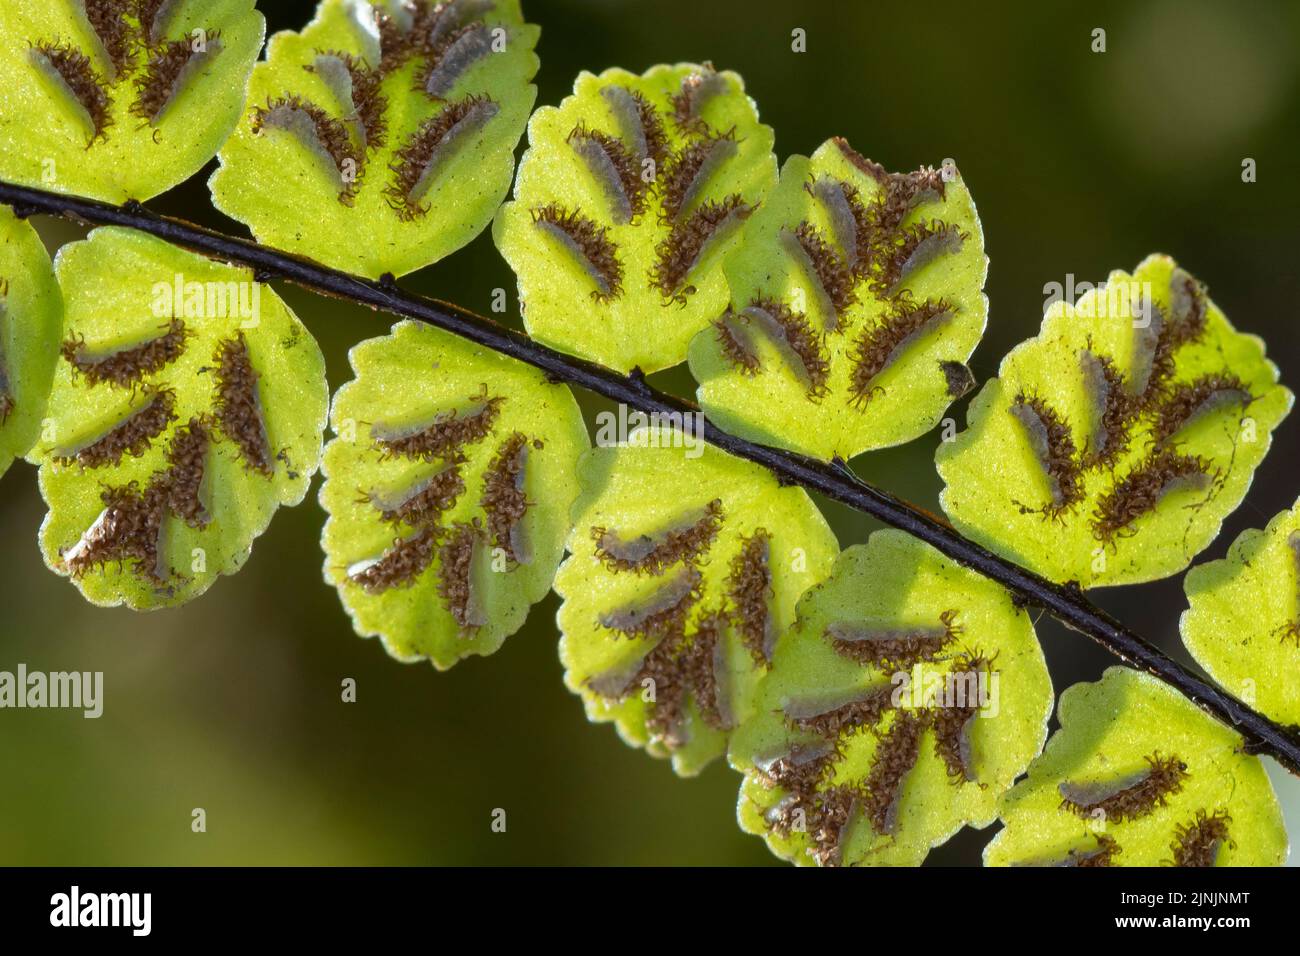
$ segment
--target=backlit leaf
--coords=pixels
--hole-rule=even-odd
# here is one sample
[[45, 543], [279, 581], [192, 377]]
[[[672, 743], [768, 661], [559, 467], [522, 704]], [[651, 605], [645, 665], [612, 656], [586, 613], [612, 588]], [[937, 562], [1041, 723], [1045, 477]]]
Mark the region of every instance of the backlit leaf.
[[13, 460], [26, 454], [39, 435], [54, 372], [63, 317], [62, 301], [48, 255], [33, 227], [15, 217], [8, 207], [0, 206], [0, 476], [5, 472]]
[[940, 502], [958, 530], [988, 547], [1059, 582], [1076, 582], [1086, 588], [1159, 579], [1183, 569], [1217, 534], [1223, 520], [1241, 500], [1269, 446], [1272, 432], [1294, 401], [1257, 337], [1236, 332], [1199, 282], [1165, 256], [1152, 255], [1131, 275], [1114, 271], [1104, 286], [1084, 293], [1074, 305], [1058, 301], [1050, 307], [1038, 336], [1015, 347], [969, 407], [967, 429], [937, 451], [937, 465], [946, 485]]
[[1058, 716], [1061, 726], [1023, 780], [1006, 796], [1001, 814], [1005, 827], [987, 846], [984, 856], [987, 865], [1072, 866], [1271, 866], [1283, 864], [1289, 851], [1280, 808], [1260, 759], [1243, 753], [1241, 736], [1209, 717], [1180, 694], [1152, 676], [1126, 668], [1111, 667], [1099, 682], [1074, 685], [1062, 694]]
[[639, 76], [617, 69], [579, 75], [573, 93], [557, 107], [541, 107], [529, 122], [529, 147], [521, 162], [513, 200], [502, 208], [494, 225], [495, 242], [518, 276], [525, 323], [533, 338], [626, 373], [636, 366], [649, 373], [684, 361], [690, 338], [720, 314], [729, 298], [721, 261], [777, 179], [771, 128], [762, 125], [738, 75], [691, 64], [659, 65]]
[[0, 6], [0, 86], [6, 98], [0, 116], [0, 177], [11, 181], [116, 202], [154, 197], [197, 172], [215, 153], [233, 129], [244, 106], [247, 80], [264, 38], [265, 22], [250, 0], [6, 0]]
[[220, 210], [248, 224], [258, 241], [312, 258], [327, 265], [369, 277], [412, 272], [461, 248], [485, 228], [509, 187], [516, 147], [535, 99], [537, 27], [523, 22], [519, 0], [407, 0], [321, 0], [315, 19], [300, 33], [280, 32], [270, 39], [267, 59], [255, 67], [250, 85], [250, 107], [220, 154], [221, 167], [210, 180], [214, 203]]
[[1187, 575], [1183, 584], [1190, 604], [1180, 623], [1184, 643], [1195, 658], [1217, 682], [1248, 704], [1281, 723], [1300, 726], [1300, 502], [1289, 511], [1277, 515], [1264, 530], [1248, 529], [1237, 538], [1226, 558], [1194, 567]]
[[854, 151], [842, 138], [823, 143], [811, 158], [792, 156], [782, 170], [780, 185], [749, 223], [743, 244], [726, 263], [732, 303], [691, 343], [690, 360], [704, 410], [721, 426], [744, 437], [823, 458], [849, 458], [861, 452], [909, 441], [933, 427], [951, 402], [974, 386], [966, 364], [986, 324], [987, 302], [982, 290], [987, 269], [981, 226], [971, 197], [954, 164], [894, 175]]
[[204, 592], [220, 574], [238, 571], [278, 506], [300, 503], [319, 462], [327, 401], [323, 358], [312, 336], [270, 288], [255, 282], [250, 270], [218, 264], [141, 233], [114, 227], [93, 230], [88, 240], [62, 246], [55, 267], [66, 305], [66, 326], [49, 409], [50, 422], [30, 455], [40, 463], [40, 487], [50, 510], [39, 534], [47, 565], [72, 579], [92, 603], [146, 609], [182, 603]]
[[794, 628], [779, 640], [772, 668], [759, 687], [753, 718], [734, 734], [729, 759], [745, 775], [737, 813], [743, 830], [763, 836], [774, 853], [801, 865], [919, 865], [932, 847], [944, 842], [964, 825], [984, 827], [996, 817], [998, 798], [1041, 750], [1052, 705], [1051, 682], [1030, 619], [1001, 588], [900, 531], [886, 530], [843, 552], [828, 579], [803, 596]]
[[569, 556], [556, 576], [555, 589], [564, 600], [558, 615], [566, 685], [581, 695], [590, 721], [615, 722], [622, 739], [659, 757], [670, 756], [678, 774], [693, 775], [726, 750], [728, 735], [752, 710], [755, 684], [768, 667], [774, 643], [792, 621], [798, 596], [827, 573], [837, 550], [833, 533], [803, 489], [780, 486], [767, 471], [701, 444], [693, 432], [658, 423], [631, 433], [623, 447], [597, 447], [582, 464]]
[[320, 502], [329, 515], [323, 534], [326, 579], [337, 587], [360, 635], [381, 637], [387, 650], [400, 660], [429, 659], [441, 670], [469, 655], [492, 653], [521, 626], [531, 606], [548, 593], [569, 527], [569, 507], [578, 491], [572, 477], [580, 454], [589, 446], [585, 427], [571, 392], [528, 366], [425, 325], [404, 320], [387, 336], [362, 342], [349, 353], [356, 377], [336, 393], [330, 418], [336, 437], [326, 446]]

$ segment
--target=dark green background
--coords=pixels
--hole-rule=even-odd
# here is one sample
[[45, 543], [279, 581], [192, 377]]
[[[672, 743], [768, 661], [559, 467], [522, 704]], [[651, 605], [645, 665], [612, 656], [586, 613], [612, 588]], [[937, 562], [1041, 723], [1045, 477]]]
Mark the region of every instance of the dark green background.
[[[184, 609], [143, 615], [87, 606], [70, 584], [45, 569], [34, 540], [43, 512], [31, 467], [16, 464], [0, 483], [0, 668], [104, 670], [106, 714], [95, 722], [66, 711], [0, 711], [0, 863], [129, 864], [199, 863], [362, 864], [762, 864], [773, 862], [762, 843], [734, 826], [737, 776], [718, 764], [696, 780], [677, 780], [668, 766], [622, 745], [610, 726], [590, 726], [561, 682], [551, 597], [492, 658], [471, 659], [445, 674], [388, 659], [379, 643], [356, 638], [333, 590], [321, 581], [316, 498], [279, 514], [243, 571]], [[972, 364], [981, 381], [995, 374], [1000, 355], [1037, 329], [1047, 282], [1096, 281], [1156, 250], [1170, 253], [1208, 284], [1216, 301], [1239, 327], [1264, 336], [1291, 387], [1300, 368], [1297, 175], [1300, 18], [1297, 5], [1174, 1], [1116, 4], [785, 3], [768, 0], [524, 1], [530, 19], [542, 25], [539, 105], [559, 102], [579, 70], [705, 59], [742, 73], [783, 158], [837, 134], [895, 170], [955, 157], [980, 209], [990, 258], [990, 328]], [[1205, 557], [1220, 557], [1235, 534], [1290, 506], [1299, 492], [1300, 418], [1285, 421], [1246, 501]], [[486, 312], [495, 287], [515, 287], [486, 233], [455, 257], [404, 281], [414, 288]], [[386, 330], [388, 318], [285, 287], [278, 290], [319, 338], [334, 387], [348, 378], [347, 347]], [[1095, 595], [1098, 601], [1182, 659], [1176, 623], [1184, 604], [1179, 578]], [[864, 456], [854, 464], [865, 477], [928, 508], [938, 507], [932, 433], [905, 448]], [[1113, 659], [1085, 639], [1043, 619], [1039, 629], [1058, 689], [1098, 675]], [[244, 233], [209, 208], [205, 172], [150, 206]], [[930, 857], [934, 863], [974, 863], [987, 834], [966, 831]], [[829, 504], [825, 507], [843, 545], [863, 541], [874, 524]], [[272, 30], [302, 26], [311, 4], [262, 0]], [[1300, 825], [1300, 785], [1275, 773], [1293, 825]], [[40, 220], [51, 247], [79, 235], [71, 225]], [[359, 702], [340, 703], [340, 680], [358, 680]], [[508, 832], [492, 834], [489, 815], [499, 806], [508, 812]], [[685, 371], [657, 377], [663, 386], [690, 392]], [[189, 830], [193, 807], [207, 809], [208, 833]], [[1107, 29], [1107, 53], [1089, 52], [1094, 27]], [[1258, 162], [1258, 183], [1240, 181], [1245, 156]], [[807, 30], [808, 52], [789, 50], [794, 27]]]

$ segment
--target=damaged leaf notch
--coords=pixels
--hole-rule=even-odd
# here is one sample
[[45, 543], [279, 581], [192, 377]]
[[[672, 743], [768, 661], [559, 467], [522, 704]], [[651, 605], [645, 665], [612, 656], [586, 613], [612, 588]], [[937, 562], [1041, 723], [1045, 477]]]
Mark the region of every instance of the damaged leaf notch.
[[[925, 167], [909, 174], [891, 173], [857, 153], [844, 139], [836, 138], [828, 144], [858, 175], [850, 180], [825, 171], [813, 172], [803, 185], [810, 211], [801, 221], [784, 223], [779, 230], [780, 253], [794, 263], [811, 292], [811, 300], [785, 301], [761, 291], [744, 303], [734, 305], [713, 324], [720, 350], [732, 368], [750, 378], [762, 372], [764, 342], [802, 385], [809, 401], [820, 402], [830, 393], [825, 384], [832, 364], [841, 360], [849, 364], [846, 404], [863, 410], [883, 389], [878, 380], [919, 340], [943, 328], [955, 316], [958, 307], [944, 297], [917, 298], [908, 287], [929, 264], [959, 253], [971, 237], [957, 225], [912, 213], [946, 198], [946, 171]], [[974, 385], [973, 376], [961, 362], [947, 361], [938, 364], [950, 400], [963, 396]], [[815, 156], [812, 168], [824, 168]]]
[[[587, 174], [599, 199], [584, 209], [553, 201], [530, 208], [533, 225], [556, 241], [589, 279], [591, 299], [602, 304], [623, 297], [627, 283], [640, 282], [658, 294], [663, 305], [684, 305], [697, 290], [691, 279], [707, 254], [725, 242], [756, 208], [740, 193], [717, 186], [727, 181], [739, 157], [740, 143], [736, 128], [716, 129], [705, 120], [705, 106], [718, 97], [743, 97], [722, 74], [707, 63], [684, 76], [674, 93], [658, 99], [613, 80], [599, 90], [608, 119], [607, 128], [598, 128], [581, 119], [569, 131], [565, 141], [573, 162]], [[642, 276], [624, 276], [626, 255], [619, 242], [654, 241], [653, 256]]]
[[51, 453], [57, 467], [93, 470], [119, 468], [127, 457], [140, 459], [162, 447], [161, 465], [144, 483], [134, 480], [106, 487], [101, 494], [104, 510], [77, 542], [59, 552], [68, 571], [76, 578], [110, 563], [129, 563], [142, 577], [162, 592], [172, 588], [179, 575], [171, 565], [161, 546], [167, 518], [172, 515], [198, 531], [209, 527], [205, 480], [211, 446], [225, 437], [246, 469], [270, 480], [274, 471], [257, 386], [258, 379], [242, 332], [218, 342], [210, 370], [216, 386], [212, 411], [181, 417], [176, 390], [153, 379], [181, 357], [195, 337], [181, 319], [173, 318], [152, 336], [135, 344], [99, 349], [88, 347], [81, 335], [70, 336], [61, 346], [62, 358], [72, 367], [73, 380], [89, 388], [108, 388], [126, 394], [127, 410]]
[[[760, 786], [781, 792], [779, 798], [767, 811], [763, 822], [772, 833], [787, 838], [798, 831], [808, 837], [808, 853], [819, 866], [847, 863], [845, 850], [856, 826], [869, 827], [876, 840], [897, 837], [900, 826], [899, 814], [908, 778], [928, 750], [943, 764], [950, 786], [981, 785], [972, 743], [974, 724], [996, 670], [992, 659], [962, 646], [963, 629], [956, 610], [947, 610], [931, 625], [900, 626], [858, 622], [831, 623], [822, 636], [838, 653], [868, 671], [867, 689], [829, 698], [821, 691], [784, 701], [783, 716], [794, 741], [783, 753], [755, 762]], [[944, 668], [943, 681], [934, 683], [935, 694], [917, 706], [906, 693], [900, 697], [893, 675], [908, 674], [919, 665]], [[850, 751], [863, 747], [868, 740], [871, 752], [868, 772], [857, 779], [846, 778], [843, 769]]]
[[14, 411], [16, 403], [6, 349], [6, 344], [10, 319], [6, 302], [7, 288], [7, 280], [0, 278], [0, 427], [2, 427]]
[[1181, 268], [1173, 270], [1164, 308], [1151, 297], [1134, 300], [1134, 349], [1131, 373], [1124, 375], [1114, 357], [1096, 351], [1090, 343], [1076, 354], [1089, 410], [1085, 421], [1073, 425], [1041, 395], [1022, 389], [1008, 406], [1042, 471], [1047, 490], [1042, 502], [1016, 502], [1023, 513], [1036, 513], [1051, 521], [1084, 511], [1091, 496], [1092, 510], [1086, 516], [1095, 538], [1105, 546], [1134, 533], [1137, 521], [1156, 510], [1166, 496], [1181, 489], [1211, 493], [1223, 476], [1219, 468], [1203, 456], [1184, 452], [1181, 447], [1189, 429], [1202, 420], [1225, 413], [1244, 415], [1256, 397], [1242, 380], [1226, 368], [1189, 378], [1177, 376], [1178, 350], [1201, 341], [1206, 333], [1207, 298], [1203, 286]]
[[704, 570], [721, 537], [726, 521], [722, 500], [717, 499], [651, 531], [632, 536], [604, 527], [591, 528], [596, 557], [611, 574], [647, 578], [650, 586], [638, 599], [600, 613], [598, 634], [607, 632], [609, 640], [630, 645], [624, 659], [617, 666], [586, 678], [585, 687], [611, 704], [641, 698], [647, 705], [644, 721], [653, 741], [673, 752], [691, 742], [694, 720], [715, 731], [728, 731], [736, 724], [730, 642], [738, 641], [757, 671], [768, 668], [776, 635], [771, 613], [771, 536], [763, 527], [737, 536], [717, 604], [707, 604]]
[[194, 29], [181, 39], [168, 39], [167, 32], [180, 4], [177, 0], [85, 0], [68, 4], [85, 22], [88, 48], [82, 49], [63, 38], [31, 38], [29, 60], [56, 96], [83, 125], [89, 147], [111, 135], [114, 102], [129, 100], [129, 111], [141, 124], [158, 128], [170, 108], [198, 73], [208, 68], [223, 50], [219, 30]]
[[[347, 569], [347, 578], [371, 595], [414, 586], [432, 566], [438, 564], [436, 593], [466, 639], [488, 622], [487, 574], [532, 563], [533, 555], [526, 519], [532, 503], [527, 495], [530, 456], [543, 448], [543, 442], [515, 430], [498, 441], [495, 429], [506, 397], [489, 395], [486, 385], [460, 405], [407, 424], [374, 423], [370, 427], [370, 437], [381, 461], [403, 461], [402, 476], [392, 485], [363, 492], [358, 503], [370, 508], [395, 533], [391, 546], [378, 556], [355, 563]], [[483, 473], [477, 514], [467, 520], [447, 521], [467, 491], [466, 472], [473, 447], [488, 442], [497, 442]]]
[[[425, 199], [450, 161], [476, 139], [499, 111], [499, 104], [485, 93], [455, 94], [470, 71], [508, 41], [505, 26], [488, 27], [483, 18], [497, 7], [491, 0], [408, 0], [399, 6], [360, 5], [355, 29], [360, 55], [339, 50], [317, 50], [313, 60], [302, 67], [328, 89], [328, 99], [320, 102], [290, 91], [252, 108], [251, 129], [257, 135], [274, 129], [294, 137], [336, 188], [339, 202], [352, 207], [370, 169], [379, 165], [384, 199], [400, 220], [410, 222], [423, 218], [431, 208]], [[413, 113], [423, 117], [399, 137], [392, 120]], [[420, 109], [390, 109], [392, 97], [418, 96]]]

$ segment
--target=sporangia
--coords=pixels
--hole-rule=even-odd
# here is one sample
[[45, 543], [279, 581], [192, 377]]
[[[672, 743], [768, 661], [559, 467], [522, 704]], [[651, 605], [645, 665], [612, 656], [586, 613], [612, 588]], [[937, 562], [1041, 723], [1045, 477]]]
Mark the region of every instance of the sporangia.
[[599, 624], [615, 635], [630, 638], [643, 638], [654, 635], [674, 640], [680, 639], [685, 630], [689, 614], [698, 600], [702, 576], [696, 568], [686, 565], [666, 582], [639, 599], [599, 615]]
[[730, 309], [713, 324], [724, 355], [732, 365], [748, 375], [754, 375], [762, 368], [756, 338], [761, 336], [775, 348], [787, 367], [803, 385], [810, 399], [818, 400], [826, 394], [830, 368], [829, 358], [821, 336], [813, 330], [805, 315], [796, 312], [777, 300], [759, 297], [738, 314]]
[[671, 97], [674, 120], [680, 130], [687, 133], [707, 134], [708, 128], [702, 118], [702, 112], [709, 101], [727, 90], [725, 81], [708, 62], [700, 69], [692, 72], [683, 79], [677, 92]]
[[464, 410], [455, 408], [438, 412], [430, 423], [404, 426], [393, 426], [379, 423], [371, 424], [370, 435], [385, 457], [402, 457], [430, 462], [454, 457], [464, 446], [478, 442], [490, 434], [500, 413], [500, 406], [506, 399], [501, 396], [487, 396], [486, 385], [481, 393], [468, 399], [472, 404]]
[[1167, 442], [1184, 429], [1211, 413], [1233, 405], [1248, 406], [1252, 400], [1252, 395], [1247, 385], [1235, 374], [1209, 373], [1189, 382], [1180, 383], [1170, 388], [1166, 398], [1155, 408], [1154, 438], [1161, 443]]
[[486, 541], [483, 530], [476, 523], [458, 522], [445, 535], [438, 548], [439, 576], [437, 590], [445, 606], [461, 629], [462, 636], [469, 637], [478, 628], [487, 622], [487, 609], [476, 572], [478, 557]]
[[439, 529], [427, 526], [406, 537], [394, 539], [392, 545], [377, 560], [361, 562], [348, 569], [348, 577], [370, 594], [378, 594], [393, 588], [410, 587], [431, 564], [439, 537]]
[[428, 52], [416, 77], [417, 89], [421, 89], [431, 97], [442, 99], [472, 66], [491, 52], [491, 38], [488, 30], [482, 22], [475, 21], [459, 28], [441, 37]]
[[[716, 171], [737, 155], [738, 149], [734, 127], [722, 133], [707, 133], [687, 144], [670, 159], [659, 181], [661, 209], [660, 221], [668, 222], [678, 219], [692, 206]], [[636, 181], [640, 181], [639, 170], [632, 166], [631, 172]]]
[[787, 700], [783, 712], [790, 725], [796, 729], [813, 733], [832, 742], [845, 733], [851, 733], [863, 728], [876, 726], [887, 710], [893, 706], [894, 687], [892, 683], [854, 694], [851, 699], [827, 708], [823, 702], [815, 700]]
[[149, 10], [131, 10], [137, 0], [83, 0], [82, 5], [86, 18], [117, 73], [121, 73], [127, 68], [132, 52], [133, 43], [128, 22], [124, 16], [129, 12], [136, 13], [142, 23]]
[[487, 96], [471, 96], [450, 103], [438, 114], [421, 125], [394, 155], [394, 161], [389, 167], [393, 174], [383, 190], [389, 204], [405, 222], [427, 214], [429, 206], [421, 201], [431, 188], [441, 170], [463, 143], [497, 114], [499, 106]]
[[382, 92], [383, 73], [371, 67], [362, 59], [342, 51], [318, 53], [313, 64], [305, 65], [303, 69], [320, 77], [329, 87], [348, 115], [345, 119], [355, 130], [357, 138], [368, 152], [382, 147], [386, 143], [388, 130], [387, 115], [388, 99]]
[[623, 266], [619, 259], [617, 248], [609, 235], [608, 227], [601, 226], [577, 209], [570, 211], [555, 202], [530, 210], [533, 223], [560, 241], [581, 264], [595, 286], [591, 293], [592, 300], [606, 302], [622, 295]]
[[679, 563], [694, 564], [712, 545], [720, 530], [723, 514], [721, 499], [713, 499], [700, 510], [684, 516], [663, 529], [626, 539], [617, 532], [598, 525], [591, 529], [596, 555], [610, 571], [660, 575], [668, 568]]
[[879, 325], [863, 329], [856, 340], [849, 356], [852, 366], [850, 391], [852, 404], [861, 405], [869, 401], [878, 388], [874, 380], [897, 361], [901, 354], [918, 339], [948, 320], [954, 313], [953, 307], [945, 301], [928, 299], [918, 304], [908, 297], [898, 299]]
[[168, 41], [150, 52], [143, 71], [135, 79], [136, 98], [130, 110], [149, 124], [157, 125], [163, 114], [192, 76], [207, 65], [222, 50], [218, 31], [214, 31], [206, 37], [203, 49], [197, 50], [189, 38]]
[[831, 623], [825, 629], [825, 633], [838, 653], [858, 663], [885, 671], [906, 671], [918, 663], [934, 661], [964, 630], [957, 622], [957, 610], [951, 609], [941, 613], [938, 625], [899, 626], [870, 624], [857, 622]]
[[1119, 779], [1097, 783], [1079, 783], [1063, 782], [1057, 787], [1061, 796], [1061, 808], [1086, 819], [1092, 819], [1097, 811], [1103, 811], [1105, 821], [1116, 823], [1138, 819], [1150, 813], [1158, 806], [1164, 806], [1169, 798], [1180, 791], [1188, 776], [1187, 765], [1176, 756], [1162, 757], [1158, 751], [1146, 757], [1147, 768]]
[[759, 527], [749, 536], [741, 535], [741, 547], [732, 558], [726, 583], [731, 619], [742, 642], [757, 665], [765, 668], [770, 660], [776, 636], [769, 607], [773, 593], [771, 567], [771, 533]]
[[162, 334], [135, 345], [103, 352], [91, 352], [79, 336], [70, 337], [62, 343], [61, 354], [92, 387], [103, 382], [116, 387], [126, 388], [159, 371], [178, 358], [183, 353], [189, 333], [181, 319], [173, 318], [163, 328]]
[[688, 277], [698, 264], [711, 241], [749, 217], [755, 209], [738, 194], [732, 194], [719, 201], [705, 200], [690, 214], [674, 222], [667, 237], [655, 246], [656, 260], [650, 271], [650, 287], [658, 290], [665, 300], [684, 302], [691, 289], [686, 283]]
[[976, 778], [972, 741], [973, 723], [980, 711], [981, 702], [980, 689], [992, 673], [992, 661], [977, 652], [966, 652], [957, 656], [945, 679], [950, 697], [942, 706], [932, 708], [931, 714], [935, 751], [944, 763], [950, 778], [956, 782], [973, 782]]
[[88, 146], [104, 135], [113, 121], [110, 112], [110, 97], [105, 83], [93, 68], [87, 56], [67, 43], [39, 40], [34, 45], [30, 54], [36, 66], [62, 87], [72, 102], [81, 109], [90, 131]]
[[583, 160], [608, 197], [613, 220], [617, 224], [626, 224], [639, 218], [645, 210], [650, 185], [642, 178], [640, 161], [622, 140], [600, 130], [591, 128], [582, 120], [569, 134], [566, 141]]
[[484, 474], [481, 505], [487, 517], [486, 527], [494, 546], [503, 549], [511, 560], [519, 564], [528, 564], [531, 559], [523, 523], [530, 504], [525, 490], [529, 449], [541, 450], [541, 441], [530, 441], [523, 433], [515, 431], [501, 444]]
[[870, 771], [862, 782], [860, 802], [865, 816], [877, 833], [883, 836], [894, 834], [897, 828], [897, 812], [906, 776], [916, 764], [923, 734], [929, 725], [931, 715], [929, 711], [896, 710], [894, 719], [877, 744]]
[[92, 468], [119, 464], [124, 454], [139, 458], [151, 447], [153, 442], [174, 421], [175, 391], [164, 387], [153, 391], [148, 400], [101, 436], [74, 450], [55, 452], [54, 460], [64, 466], [76, 463], [84, 467]]
[[173, 574], [160, 550], [163, 523], [170, 512], [195, 528], [205, 527], [209, 519], [200, 495], [210, 441], [207, 425], [196, 417], [175, 430], [167, 453], [167, 466], [155, 474], [142, 489], [136, 482], [105, 489], [101, 496], [105, 507], [100, 516], [73, 546], [64, 550], [61, 556], [70, 573], [79, 577], [110, 562], [132, 562], [139, 573], [159, 587], [166, 585]]
[[894, 239], [877, 250], [875, 258], [879, 271], [878, 282], [888, 296], [897, 294], [901, 285], [909, 280], [916, 271], [943, 255], [958, 253], [969, 236], [956, 225], [932, 220], [902, 226]]
[[1088, 468], [1111, 467], [1127, 449], [1130, 441], [1129, 425], [1133, 415], [1139, 410], [1135, 399], [1130, 393], [1123, 376], [1109, 356], [1096, 354], [1090, 348], [1080, 352], [1080, 365], [1084, 380], [1084, 388], [1092, 407], [1092, 417], [1081, 461]]
[[216, 366], [215, 411], [216, 421], [222, 432], [235, 443], [246, 468], [269, 476], [273, 470], [264, 417], [258, 390], [259, 375], [253, 367], [246, 338], [241, 331], [219, 343], [214, 358]]
[[389, 494], [371, 491], [364, 499], [376, 508], [385, 522], [405, 524], [417, 528], [438, 523], [442, 515], [453, 508], [466, 486], [461, 471], [460, 462], [446, 465], [422, 480], [396, 494]]
[[618, 118], [624, 136], [631, 140], [634, 153], [641, 160], [650, 159], [658, 170], [669, 163], [671, 151], [667, 134], [660, 114], [642, 93], [620, 86], [607, 86], [600, 92]]
[[1229, 833], [1231, 817], [1225, 809], [1218, 809], [1210, 813], [1201, 807], [1190, 822], [1176, 824], [1175, 838], [1170, 847], [1173, 856], [1172, 865], [1179, 867], [1211, 867], [1215, 865], [1221, 848], [1230, 844]]
[[855, 290], [856, 280], [852, 268], [829, 243], [819, 229], [805, 219], [792, 230], [782, 230], [782, 237], [788, 250], [803, 262], [830, 304], [833, 311], [827, 316], [827, 331], [835, 331], [839, 326], [839, 316], [858, 301]]
[[354, 146], [346, 124], [342, 121], [328, 115], [322, 108], [294, 94], [269, 100], [266, 105], [253, 107], [251, 128], [256, 135], [268, 128], [280, 129], [295, 137], [307, 149], [331, 169], [338, 191], [339, 203], [352, 206], [362, 176], [364, 154]]
[[1010, 405], [1010, 412], [1021, 424], [1032, 448], [1047, 477], [1050, 488], [1050, 502], [1041, 509], [1043, 514], [1049, 517], [1057, 515], [1071, 508], [1083, 498], [1083, 479], [1076, 446], [1070, 428], [1057, 411], [1036, 395], [1021, 392]]
[[1095, 834], [1095, 847], [1088, 849], [1075, 848], [1070, 850], [1066, 858], [1059, 863], [1060, 866], [1086, 868], [1110, 867], [1115, 865], [1115, 859], [1123, 850], [1114, 838], [1106, 834]]
[[1203, 490], [1214, 482], [1212, 463], [1199, 456], [1184, 455], [1167, 448], [1160, 448], [1116, 483], [1098, 499], [1091, 525], [1098, 540], [1109, 543], [1119, 534], [1126, 533], [1139, 518], [1154, 511], [1166, 494], [1185, 488]]

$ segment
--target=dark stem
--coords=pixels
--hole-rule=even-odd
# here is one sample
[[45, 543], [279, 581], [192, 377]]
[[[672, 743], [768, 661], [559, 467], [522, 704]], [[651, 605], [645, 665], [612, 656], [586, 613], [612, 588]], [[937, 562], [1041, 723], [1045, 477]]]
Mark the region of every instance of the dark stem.
[[[1091, 604], [1077, 586], [1057, 585], [965, 538], [941, 519], [862, 481], [843, 462], [824, 463], [801, 455], [750, 442], [720, 430], [702, 417], [704, 439], [726, 452], [764, 466], [781, 481], [814, 490], [922, 540], [954, 560], [1003, 585], [1023, 603], [1041, 607], [1069, 627], [1089, 637], [1134, 666], [1151, 673], [1242, 734], [1248, 751], [1272, 756], [1292, 773], [1300, 776], [1300, 737], [1192, 673], [1101, 609]], [[0, 203], [11, 205], [20, 216], [43, 213], [91, 224], [128, 226], [214, 258], [252, 268], [259, 282], [279, 277], [314, 291], [428, 323], [543, 370], [555, 379], [579, 386], [649, 415], [670, 416], [700, 412], [694, 403], [651, 388], [640, 375], [626, 377], [588, 361], [565, 355], [457, 306], [403, 292], [388, 276], [378, 281], [360, 278], [242, 239], [149, 212], [134, 201], [118, 206], [0, 182]]]

